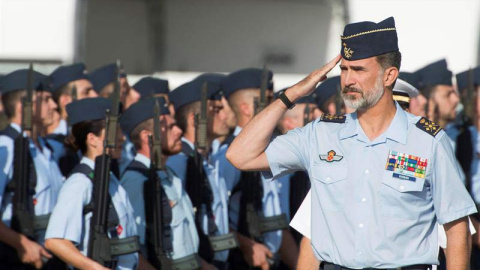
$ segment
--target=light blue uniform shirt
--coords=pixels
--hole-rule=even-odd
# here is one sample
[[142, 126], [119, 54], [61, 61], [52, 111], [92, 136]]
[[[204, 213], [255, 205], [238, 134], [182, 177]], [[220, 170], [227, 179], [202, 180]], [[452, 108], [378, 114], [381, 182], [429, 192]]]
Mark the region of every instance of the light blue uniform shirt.
[[[92, 213], [83, 214], [84, 207], [89, 204], [92, 198], [92, 192], [93, 186], [92, 181], [88, 177], [81, 173], [74, 173], [64, 183], [60, 191], [57, 204], [52, 213], [46, 235], [46, 239], [53, 238], [57, 238], [69, 240], [73, 242], [82, 254], [87, 255], [90, 225]], [[123, 239], [137, 235], [137, 230], [133, 214], [133, 210], [127, 194], [113, 174], [110, 172], [109, 192], [114, 207], [119, 217], [119, 224], [117, 227], [118, 238]], [[118, 264], [116, 269], [136, 269], [138, 262], [138, 253], [134, 253], [118, 256]], [[80, 163], [85, 164], [94, 169], [95, 164], [93, 160], [83, 157]]]
[[[162, 178], [161, 183], [170, 202], [173, 206], [172, 211], [172, 219], [171, 226], [173, 238], [173, 252], [170, 257], [173, 259], [178, 259], [198, 252], [199, 240], [195, 224], [192, 204], [189, 197], [184, 190], [180, 179], [167, 167], [166, 169], [168, 180]], [[126, 171], [121, 178], [121, 184], [125, 189], [129, 197], [133, 207], [135, 220], [140, 238], [140, 244], [145, 245], [146, 222], [145, 217], [144, 190], [144, 182], [148, 180], [143, 174], [133, 171]], [[137, 154], [133, 159], [144, 164], [148, 169], [150, 166], [150, 159], [141, 154]], [[163, 174], [165, 172], [158, 172]]]
[[[263, 213], [265, 217], [276, 216], [283, 213], [280, 203], [279, 188], [278, 183], [266, 180], [262, 175], [263, 196], [262, 201]], [[240, 206], [241, 192], [239, 192], [230, 196], [229, 209], [230, 226], [237, 231], [238, 218], [239, 220]], [[270, 232], [263, 234], [264, 239], [264, 243], [272, 253], [277, 253], [281, 245], [282, 237], [282, 233], [281, 229], [276, 231]], [[225, 162], [221, 163], [227, 166], [229, 168], [225, 170], [220, 169], [221, 173], [226, 173], [230, 171], [237, 171], [233, 174], [239, 178], [235, 179], [231, 183], [238, 183], [242, 172], [231, 165], [225, 157]], [[234, 135], [240, 134], [241, 128], [237, 126]], [[229, 176], [223, 175], [225, 179]]]
[[[220, 177], [219, 168], [219, 161], [211, 159], [205, 160], [204, 158], [204, 170], [211, 187], [213, 195], [213, 201], [211, 205], [215, 223], [218, 229], [215, 235], [223, 235], [229, 233], [228, 206], [228, 192], [223, 178]], [[188, 158], [184, 153], [179, 153], [167, 159], [167, 166], [171, 167], [174, 172], [179, 176], [182, 181], [184, 189], [186, 184], [186, 169]], [[214, 260], [225, 262], [228, 260], [229, 250], [224, 250], [226, 251], [215, 252], [214, 256]], [[206, 214], [202, 218], [202, 228], [205, 234], [208, 235], [208, 220]], [[195, 149], [194, 144], [183, 137], [182, 141], [186, 142], [192, 149]]]
[[[63, 177], [57, 165], [52, 157], [52, 153], [43, 139], [39, 137], [38, 141], [42, 148], [41, 150], [34, 144], [32, 140], [29, 140], [29, 149], [36, 172], [37, 183], [35, 189], [35, 194], [33, 195], [35, 216], [50, 214], [51, 213], [57, 201], [58, 194], [62, 185]], [[9, 137], [1, 135], [0, 138], [0, 149], [2, 149], [0, 159], [1, 170], [0, 177], [0, 194], [2, 221], [8, 226], [10, 226], [12, 215], [12, 203], [13, 193], [5, 193], [5, 188], [11, 180], [13, 176], [14, 141]], [[43, 245], [44, 242], [45, 230], [36, 232], [37, 242]], [[18, 131], [21, 131], [20, 126], [12, 123], [11, 126]]]
[[[475, 206], [460, 179], [460, 168], [457, 163], [448, 138], [442, 130], [435, 137], [415, 126], [420, 118], [403, 111], [397, 104], [395, 117], [386, 131], [372, 141], [368, 139], [358, 121], [356, 113], [347, 115], [345, 124], [329, 123], [317, 120], [300, 129], [296, 129], [276, 138], [267, 148], [266, 154], [274, 180], [295, 170], [307, 170], [312, 183], [312, 233], [312, 244], [315, 255], [318, 259], [351, 268], [395, 268], [403, 266], [419, 264], [438, 264], [438, 236], [436, 223], [444, 224], [476, 212]], [[425, 178], [415, 177], [409, 181], [394, 177], [393, 172], [385, 169], [391, 151], [427, 159]], [[332, 150], [336, 151], [337, 161], [328, 162], [320, 157]]]

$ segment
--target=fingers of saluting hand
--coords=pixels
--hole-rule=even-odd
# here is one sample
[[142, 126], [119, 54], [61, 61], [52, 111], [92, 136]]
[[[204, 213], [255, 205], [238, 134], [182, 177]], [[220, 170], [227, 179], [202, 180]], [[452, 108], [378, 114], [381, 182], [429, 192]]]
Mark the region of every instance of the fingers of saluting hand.
[[305, 78], [294, 86], [295, 88], [299, 89], [300, 96], [309, 95], [311, 94], [318, 83], [325, 80], [327, 77], [326, 78], [327, 73], [331, 71], [337, 64], [340, 60], [341, 59], [341, 55], [337, 55], [337, 56], [324, 66], [321, 68], [316, 70], [311, 73]]

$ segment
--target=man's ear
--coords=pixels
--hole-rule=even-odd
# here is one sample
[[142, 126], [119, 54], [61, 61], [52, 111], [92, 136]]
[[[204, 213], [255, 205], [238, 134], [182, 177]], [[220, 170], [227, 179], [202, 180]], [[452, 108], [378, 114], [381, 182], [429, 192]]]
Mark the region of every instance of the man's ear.
[[385, 87], [390, 88], [388, 89], [393, 89], [393, 85], [397, 78], [398, 78], [399, 72], [397, 68], [393, 67], [390, 67], [386, 69], [384, 73], [384, 77], [383, 79]]
[[239, 111], [241, 115], [246, 116], [251, 116], [252, 114], [251, 109], [248, 103], [244, 102], [242, 102], [239, 107]]

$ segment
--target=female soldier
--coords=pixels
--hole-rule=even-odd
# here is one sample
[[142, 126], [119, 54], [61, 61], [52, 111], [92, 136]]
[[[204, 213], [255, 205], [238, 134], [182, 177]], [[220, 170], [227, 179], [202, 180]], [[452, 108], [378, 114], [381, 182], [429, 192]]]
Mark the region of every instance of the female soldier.
[[[72, 144], [82, 153], [83, 157], [62, 186], [57, 203], [53, 211], [46, 234], [46, 247], [63, 261], [76, 268], [83, 269], [108, 269], [87, 257], [87, 251], [89, 239], [90, 222], [93, 212], [87, 212], [85, 207], [91, 202], [93, 185], [92, 180], [95, 163], [95, 158], [103, 154], [104, 150], [105, 124], [106, 110], [111, 108], [110, 100], [103, 98], [89, 98], [70, 103], [66, 108], [69, 116], [69, 120], [72, 127], [71, 138]], [[109, 238], [125, 239], [138, 236], [133, 215], [133, 211], [125, 191], [112, 173], [110, 173], [109, 192], [113, 206], [109, 211], [108, 234]], [[114, 269], [142, 269], [146, 269], [150, 267], [142, 257], [138, 255], [138, 250], [131, 250], [114, 257], [114, 264], [108, 266]], [[113, 209], [115, 213], [111, 214]]]

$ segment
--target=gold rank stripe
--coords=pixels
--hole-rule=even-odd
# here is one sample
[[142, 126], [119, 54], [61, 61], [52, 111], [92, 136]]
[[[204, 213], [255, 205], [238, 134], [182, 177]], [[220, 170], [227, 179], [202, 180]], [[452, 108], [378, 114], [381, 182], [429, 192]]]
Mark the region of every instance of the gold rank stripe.
[[356, 37], [363, 35], [379, 32], [388, 31], [394, 31], [397, 29], [395, 28], [383, 28], [385, 29], [380, 29], [372, 30], [355, 34], [354, 35], [346, 36], [341, 36], [341, 39], [344, 40]]
[[403, 96], [399, 95], [393, 95], [393, 99], [397, 101], [401, 101], [409, 103], [410, 102], [410, 98], [408, 97]]

